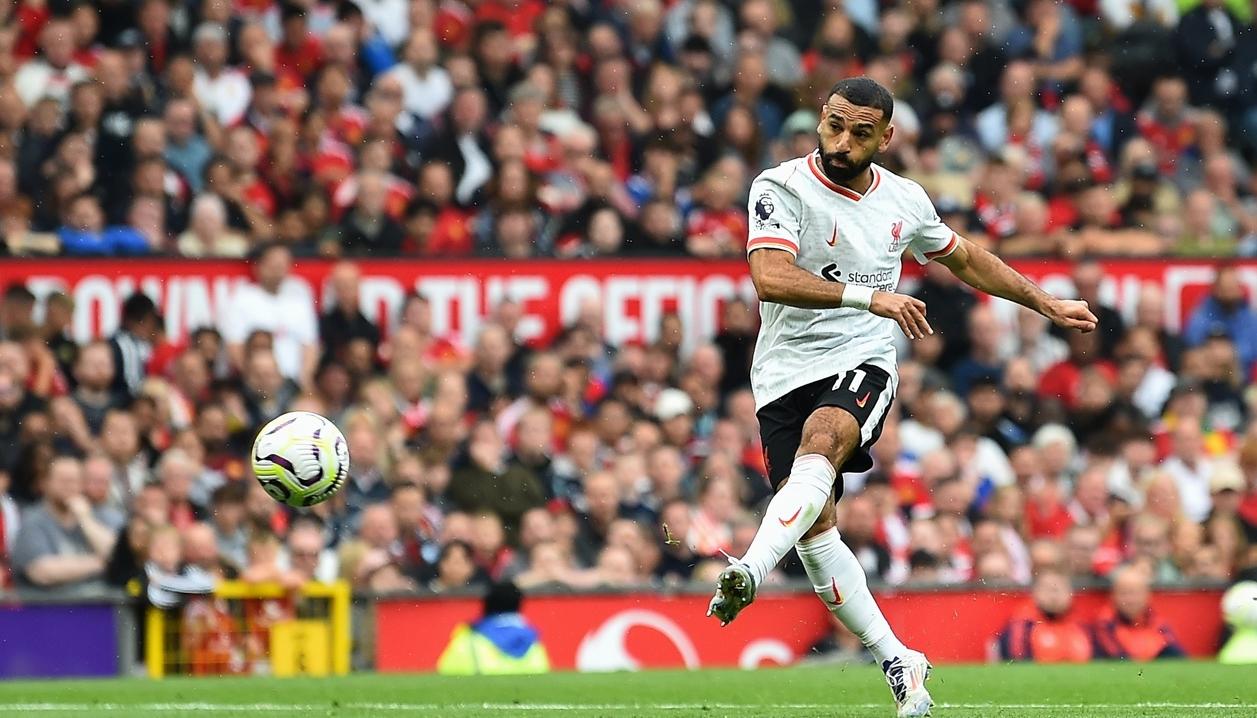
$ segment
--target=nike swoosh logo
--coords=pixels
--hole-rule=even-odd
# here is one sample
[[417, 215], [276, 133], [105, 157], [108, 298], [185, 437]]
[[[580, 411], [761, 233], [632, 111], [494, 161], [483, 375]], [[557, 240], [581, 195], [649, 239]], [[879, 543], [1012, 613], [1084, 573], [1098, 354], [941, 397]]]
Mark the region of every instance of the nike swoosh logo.
[[778, 520], [783, 527], [789, 527], [796, 521], [799, 516], [801, 512], [802, 507], [800, 505], [796, 510], [789, 518], [783, 519], [779, 517]]
[[832, 247], [836, 246], [837, 239], [838, 237], [836, 223], [834, 226], [833, 233], [831, 239], [827, 241], [828, 245]]
[[834, 595], [834, 601], [825, 600], [826, 603], [832, 606], [840, 606], [844, 603], [836, 584], [836, 578], [831, 576], [831, 585]]
[[860, 408], [864, 408], [867, 402], [871, 395], [871, 392], [865, 394], [862, 398], [855, 400], [856, 405]]

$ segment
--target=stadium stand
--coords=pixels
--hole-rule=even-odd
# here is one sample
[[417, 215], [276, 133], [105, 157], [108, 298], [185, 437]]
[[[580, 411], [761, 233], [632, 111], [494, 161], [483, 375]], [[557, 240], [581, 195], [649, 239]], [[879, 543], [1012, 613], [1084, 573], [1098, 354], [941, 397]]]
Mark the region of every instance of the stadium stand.
[[[838, 524], [875, 585], [1029, 585], [1040, 570], [1088, 584], [1131, 564], [1159, 586], [1231, 581], [1257, 567], [1257, 431], [1251, 382], [1257, 355], [1253, 268], [1227, 263], [1257, 255], [1257, 27], [1246, 1], [988, 0], [665, 2], [206, 0], [200, 3], [51, 1], [0, 3], [0, 339], [0, 551], [5, 591], [65, 596], [153, 580], [348, 581], [357, 592], [455, 592], [511, 579], [524, 589], [666, 588], [712, 578], [723, 557], [746, 549], [768, 490], [746, 370], [757, 324], [753, 304], [725, 301], [717, 326], [701, 341], [673, 308], [643, 332], [650, 340], [620, 341], [595, 307], [581, 306], [547, 342], [529, 340], [513, 301], [490, 307], [474, 335], [448, 330], [425, 294], [398, 296], [386, 327], [363, 298], [362, 262], [491, 258], [525, 267], [530, 260], [610, 259], [735, 260], [746, 252], [748, 183], [761, 170], [814, 149], [815, 113], [836, 78], [864, 73], [894, 90], [896, 135], [880, 163], [924, 185], [951, 227], [1003, 256], [1050, 262], [1099, 313], [1102, 332], [1057, 336], [1038, 316], [1001, 312], [931, 267], [911, 280], [939, 333], [901, 352], [903, 385], [868, 474], [848, 476]], [[30, 267], [106, 257], [161, 258], [171, 275], [205, 260], [249, 260], [250, 278], [210, 315], [170, 337], [163, 308], [129, 287], [109, 320], [85, 330], [75, 296], [29, 279]], [[323, 412], [345, 430], [354, 466], [345, 491], [304, 518], [282, 510], [248, 475], [247, 446], [262, 423], [291, 408]], [[1207, 288], [1183, 307], [1162, 280], [1125, 284], [1120, 308], [1100, 258], [1142, 258], [1148, 267], [1204, 257], [1222, 265], [1190, 264]], [[326, 298], [292, 271], [296, 263], [330, 260]], [[778, 583], [803, 575], [792, 557], [771, 578]], [[1110, 634], [1095, 652], [1123, 654]]]

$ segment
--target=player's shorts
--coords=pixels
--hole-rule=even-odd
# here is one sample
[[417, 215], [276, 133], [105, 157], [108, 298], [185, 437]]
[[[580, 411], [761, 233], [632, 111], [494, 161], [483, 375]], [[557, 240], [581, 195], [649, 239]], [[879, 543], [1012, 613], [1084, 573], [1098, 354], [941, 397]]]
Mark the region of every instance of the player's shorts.
[[[894, 398], [894, 391], [888, 374], [883, 368], [866, 363], [856, 368], [798, 388], [764, 406], [757, 412], [762, 443], [771, 484], [775, 489], [788, 477], [801, 442], [804, 423], [820, 407], [837, 406], [850, 413], [860, 426], [861, 442], [839, 471], [839, 477], [844, 473], [858, 473], [872, 469], [873, 462], [868, 450], [878, 439]], [[843, 491], [840, 479], [836, 484], [840, 496]]]

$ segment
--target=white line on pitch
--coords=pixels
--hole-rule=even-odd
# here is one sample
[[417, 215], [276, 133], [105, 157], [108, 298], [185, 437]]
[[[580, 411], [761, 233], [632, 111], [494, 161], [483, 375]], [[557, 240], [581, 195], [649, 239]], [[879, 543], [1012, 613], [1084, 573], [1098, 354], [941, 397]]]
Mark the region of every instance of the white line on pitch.
[[[205, 711], [209, 712], [244, 711], [271, 712], [290, 711], [299, 712], [335, 709], [387, 711], [411, 711], [465, 709], [501, 711], [629, 711], [646, 709], [672, 711], [700, 709], [833, 709], [838, 708], [871, 709], [886, 707], [886, 703], [841, 704], [837, 703], [747, 704], [709, 702], [620, 704], [610, 703], [593, 704], [575, 703], [468, 703], [457, 704], [413, 703], [342, 702], [320, 704], [171, 702], [129, 703], [46, 702], [38, 703], [0, 704], [0, 713], [68, 711], [132, 711], [151, 712], [174, 711]], [[1138, 703], [941, 703], [937, 707], [943, 709], [1008, 709], [1017, 710], [1082, 709], [1178, 709], [1211, 710], [1257, 708], [1257, 704], [1213, 702], [1190, 703], [1176, 702], [1142, 702]]]

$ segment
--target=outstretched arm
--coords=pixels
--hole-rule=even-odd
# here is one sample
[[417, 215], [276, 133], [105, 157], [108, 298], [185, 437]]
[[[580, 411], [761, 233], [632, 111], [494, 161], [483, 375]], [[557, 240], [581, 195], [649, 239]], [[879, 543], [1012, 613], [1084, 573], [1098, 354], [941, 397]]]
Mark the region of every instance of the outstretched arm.
[[1043, 315], [1059, 326], [1086, 332], [1094, 331], [1098, 321], [1085, 301], [1061, 299], [1048, 294], [1031, 281], [988, 251], [962, 238], [958, 238], [958, 244], [950, 254], [935, 260], [947, 267], [957, 277], [969, 285], [986, 293], [1018, 303]]
[[926, 305], [916, 298], [892, 292], [884, 292], [824, 279], [796, 265], [794, 258], [789, 252], [775, 249], [753, 249], [749, 256], [751, 276], [760, 301], [811, 309], [851, 307], [864, 309], [882, 317], [894, 319], [909, 338], [915, 339], [934, 332], [925, 319]]

